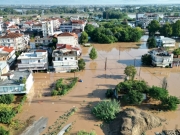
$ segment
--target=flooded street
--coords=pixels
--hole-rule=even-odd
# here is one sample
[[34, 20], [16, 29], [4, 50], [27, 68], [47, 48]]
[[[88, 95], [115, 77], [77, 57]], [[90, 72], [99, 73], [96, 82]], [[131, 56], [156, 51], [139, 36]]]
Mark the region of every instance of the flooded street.
[[[145, 67], [141, 67], [141, 56], [149, 51], [147, 50], [145, 42], [141, 43], [126, 43], [104, 44], [92, 44], [96, 49], [98, 54], [98, 58], [94, 61], [90, 60], [89, 55], [88, 55], [91, 48], [86, 47], [82, 47], [82, 57], [86, 62], [86, 69], [75, 74], [75, 76], [83, 80], [83, 82], [78, 82], [76, 86], [66, 95], [62, 97], [52, 97], [48, 95], [52, 89], [48, 86], [60, 78], [74, 77], [74, 73], [34, 73], [34, 85], [29, 95], [29, 100], [24, 106], [22, 113], [18, 114], [17, 117], [18, 119], [25, 120], [34, 115], [38, 119], [43, 116], [48, 118], [48, 126], [52, 125], [56, 120], [60, 116], [68, 110], [74, 106], [79, 108], [79, 111], [70, 117], [67, 124], [76, 121], [71, 131], [73, 134], [80, 130], [87, 130], [85, 131], [95, 130], [98, 135], [102, 135], [104, 134], [108, 135], [108, 131], [103, 131], [100, 127], [94, 125], [101, 123], [94, 118], [90, 113], [91, 109], [86, 106], [90, 103], [95, 103], [98, 101], [105, 99], [105, 94], [106, 90], [110, 88], [114, 88], [118, 83], [123, 81], [125, 77], [124, 70], [127, 65], [135, 65], [137, 72], [136, 79], [142, 79], [146, 81], [149, 85], [161, 86], [163, 78], [167, 76], [168, 84], [168, 90], [170, 94], [175, 96], [180, 97], [180, 68], [175, 67], [173, 68], [163, 68]], [[153, 135], [152, 133], [156, 132], [160, 132], [163, 128], [170, 129], [174, 129], [176, 125], [180, 124], [180, 110], [174, 112], [169, 112], [165, 113], [163, 112], [158, 113], [158, 116], [168, 119], [167, 120], [166, 124], [159, 128], [154, 129], [145, 133], [148, 135]], [[107, 57], [107, 67], [105, 71], [105, 61]]]

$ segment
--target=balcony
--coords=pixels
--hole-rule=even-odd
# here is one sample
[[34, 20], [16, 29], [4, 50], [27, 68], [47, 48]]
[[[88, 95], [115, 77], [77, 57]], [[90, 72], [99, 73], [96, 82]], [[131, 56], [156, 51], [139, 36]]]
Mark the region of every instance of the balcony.
[[34, 63], [32, 64], [18, 64], [18, 68], [44, 68], [46, 63]]

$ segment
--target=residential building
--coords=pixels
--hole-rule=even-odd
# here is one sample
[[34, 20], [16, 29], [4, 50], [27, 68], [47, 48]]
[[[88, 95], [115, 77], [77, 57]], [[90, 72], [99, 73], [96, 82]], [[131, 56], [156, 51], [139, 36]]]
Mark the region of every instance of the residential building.
[[14, 23], [16, 22], [8, 21], [4, 23], [3, 28], [6, 29], [11, 26], [16, 24]]
[[6, 61], [0, 61], [0, 75], [3, 74], [7, 73], [9, 70], [9, 66]]
[[20, 32], [19, 26], [13, 25], [12, 25], [6, 29], [8, 30], [8, 31], [13, 33], [17, 32], [21, 33]]
[[74, 33], [73, 33], [66, 32], [62, 33], [58, 35], [57, 36], [57, 41], [58, 39], [57, 44], [68, 44], [74, 46], [79, 46], [78, 41], [78, 35]]
[[52, 36], [54, 32], [53, 27], [53, 21], [49, 19], [44, 20], [46, 21], [42, 21], [42, 27], [43, 37]]
[[42, 24], [40, 23], [36, 24], [33, 24], [32, 27], [33, 32], [34, 31], [39, 31], [37, 32], [42, 31]]
[[160, 37], [156, 37], [157, 46], [162, 47], [175, 47], [176, 41], [174, 39], [162, 36], [158, 36]]
[[48, 54], [46, 50], [32, 50], [29, 52], [22, 53], [17, 59], [18, 61], [18, 69], [19, 71], [30, 70], [47, 70], [48, 68]]
[[60, 24], [59, 18], [51, 18], [51, 19], [53, 23], [53, 30], [55, 31], [59, 28], [61, 23]]
[[24, 37], [28, 37], [20, 33], [7, 33], [3, 36], [0, 36], [0, 45], [8, 47], [13, 47], [16, 51], [26, 49], [27, 45], [27, 41], [28, 39]]
[[71, 22], [73, 20], [79, 20], [79, 16], [71, 16], [70, 18]]
[[18, 71], [10, 72], [4, 74], [0, 74], [0, 95], [7, 94], [25, 94], [29, 93], [30, 90], [33, 84], [33, 77], [31, 72], [27, 70], [22, 72]]
[[33, 24], [34, 24], [33, 21], [25, 21], [27, 22], [22, 22], [22, 28], [27, 29], [25, 30], [29, 29], [27, 30], [32, 30]]
[[164, 48], [158, 48], [158, 49], [150, 51], [149, 53], [150, 53], [152, 60], [152, 64], [155, 66], [165, 67], [168, 66], [172, 67], [173, 59], [173, 53], [171, 53], [167, 52]]
[[15, 49], [14, 51], [13, 47], [10, 47], [0, 46], [0, 63], [3, 62], [4, 64], [4, 61], [7, 65], [11, 66], [14, 62], [16, 60]]
[[78, 52], [79, 48], [73, 47], [71, 45], [63, 44], [62, 45], [58, 45], [56, 50], [54, 50], [52, 54], [53, 60], [53, 65], [55, 72], [69, 72], [73, 69], [78, 69], [78, 56], [81, 54]]
[[99, 27], [99, 25], [95, 22], [90, 22], [87, 24], [90, 24], [94, 26], [95, 27]]
[[72, 25], [71, 21], [66, 21], [68, 22], [61, 23], [60, 28], [61, 31], [64, 32], [72, 32]]
[[12, 19], [12, 23], [13, 22], [17, 25], [21, 24], [20, 23], [20, 21], [19, 17], [12, 17], [11, 21]]
[[40, 36], [36, 36], [35, 39], [35, 45], [39, 46], [40, 45], [46, 46], [50, 44], [52, 41], [52, 37], [45, 37], [41, 38]]

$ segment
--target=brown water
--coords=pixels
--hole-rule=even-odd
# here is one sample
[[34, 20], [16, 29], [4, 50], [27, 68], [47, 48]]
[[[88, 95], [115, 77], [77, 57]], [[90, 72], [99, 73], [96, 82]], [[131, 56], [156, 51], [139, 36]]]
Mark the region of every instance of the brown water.
[[[48, 73], [50, 74], [42, 73], [35, 73], [34, 78], [35, 82], [31, 92], [29, 95], [29, 101], [24, 105], [23, 112], [16, 116], [23, 121], [27, 119], [34, 114], [38, 120], [41, 116], [48, 117], [48, 126], [52, 125], [58, 117], [68, 110], [74, 106], [79, 108], [79, 112], [71, 116], [67, 124], [76, 121], [74, 127], [73, 125], [72, 133], [75, 133], [80, 130], [95, 130], [98, 135], [102, 135], [104, 134], [108, 135], [108, 131], [104, 131], [100, 129], [100, 127], [94, 125], [101, 123], [94, 118], [90, 113], [90, 108], [86, 107], [89, 102], [94, 103], [103, 99], [105, 99], [105, 95], [106, 89], [110, 88], [114, 88], [116, 84], [124, 80], [124, 68], [128, 65], [135, 65], [138, 72], [136, 78], [139, 79], [143, 79], [148, 82], [149, 85], [161, 86], [162, 80], [165, 77], [167, 77], [168, 83], [168, 89], [170, 94], [180, 97], [180, 91], [179, 93], [180, 83], [179, 84], [180, 76], [180, 68], [166, 69], [161, 68], [145, 67], [140, 67], [141, 63], [140, 61], [141, 55], [145, 54], [148, 50], [144, 43], [118, 43], [114, 44], [94, 44], [94, 46], [97, 50], [98, 54], [98, 58], [94, 61], [90, 60], [88, 54], [91, 48], [85, 47], [81, 48], [83, 53], [82, 57], [86, 62], [86, 68], [82, 73], [82, 71], [75, 74], [75, 75], [84, 81], [82, 83], [78, 82], [76, 86], [65, 96], [61, 97], [57, 97], [43, 96], [45, 95], [49, 95], [50, 90], [49, 85], [59, 78], [74, 77], [73, 73]], [[167, 119], [167, 123], [166, 128], [168, 129], [174, 128], [178, 123], [180, 127], [180, 112], [179, 110], [175, 112], [159, 113], [158, 115], [163, 117]], [[165, 127], [161, 127], [147, 132], [148, 135], [152, 135], [152, 132], [160, 131]], [[107, 68], [105, 71], [105, 60], [107, 57]], [[136, 44], [141, 44], [141, 46], [137, 46]]]

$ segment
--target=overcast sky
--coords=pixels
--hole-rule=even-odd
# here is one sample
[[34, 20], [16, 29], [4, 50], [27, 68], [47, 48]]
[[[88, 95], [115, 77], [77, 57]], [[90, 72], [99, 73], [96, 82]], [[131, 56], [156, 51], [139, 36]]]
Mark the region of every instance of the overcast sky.
[[180, 0], [0, 0], [0, 5], [8, 4], [9, 5], [13, 4], [20, 5], [37, 5], [35, 4], [42, 5], [68, 5], [66, 4], [71, 5], [86, 5], [88, 4], [95, 5], [104, 4], [102, 5], [111, 4], [180, 4]]

